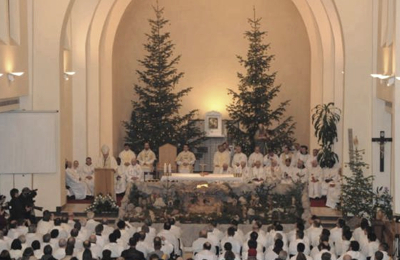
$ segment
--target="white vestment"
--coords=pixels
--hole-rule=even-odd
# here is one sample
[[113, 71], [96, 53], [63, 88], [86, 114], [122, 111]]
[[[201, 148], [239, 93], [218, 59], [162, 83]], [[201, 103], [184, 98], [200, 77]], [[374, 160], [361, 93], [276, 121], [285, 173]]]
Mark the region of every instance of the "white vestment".
[[272, 160], [274, 160], [279, 163], [279, 157], [275, 154], [271, 156], [268, 153], [266, 156], [265, 154], [263, 161], [264, 159], [264, 166], [265, 166], [269, 167], [271, 164]]
[[225, 170], [221, 167], [219, 172], [217, 173], [224, 174], [233, 174], [234, 172], [232, 168], [230, 167], [229, 167]]
[[322, 174], [322, 170], [320, 166], [316, 166], [318, 167], [313, 167], [309, 168], [309, 176], [308, 180], [309, 190], [309, 197], [312, 198], [316, 198], [321, 197], [321, 192]]
[[103, 154], [101, 154], [100, 157], [99, 157], [95, 167], [98, 168], [107, 168], [114, 169], [116, 171], [118, 167], [118, 165], [114, 157], [109, 155], [107, 158], [104, 158]]
[[153, 164], [156, 159], [155, 153], [151, 150], [150, 149], [146, 150], [144, 149], [138, 154], [137, 158], [141, 167], [141, 168], [145, 173], [149, 173], [153, 171]]
[[[78, 171], [81, 177], [82, 181], [86, 182], [89, 188], [90, 193], [86, 195], [94, 195], [94, 170], [95, 168], [93, 164], [89, 165], [85, 164], [84, 166], [80, 167]], [[88, 177], [93, 177], [90, 179], [86, 178]]]
[[[189, 173], [193, 172], [193, 166], [196, 160], [194, 153], [193, 153], [189, 151], [183, 151], [179, 153], [176, 159], [176, 163], [178, 164], [178, 169], [179, 173]], [[186, 164], [188, 165], [183, 165]]]
[[279, 183], [281, 181], [282, 175], [281, 169], [280, 166], [276, 165], [278, 166], [274, 166], [266, 167], [265, 169], [267, 182], [271, 183], [271, 182], [275, 183]]
[[125, 165], [125, 163], [129, 163], [130, 164], [132, 159], [135, 159], [136, 157], [135, 153], [129, 149], [128, 151], [124, 150], [120, 152], [119, 157], [121, 160], [121, 165]]
[[261, 166], [257, 168], [256, 166], [252, 168], [252, 179], [256, 178], [257, 179], [261, 179], [266, 180], [266, 176], [264, 168]]
[[86, 183], [80, 180], [80, 177], [76, 169], [68, 168], [66, 170], [66, 185], [69, 186], [69, 189], [72, 195], [74, 195], [76, 199], [80, 200], [81, 199], [85, 199], [88, 193], [89, 188], [88, 187]]
[[336, 208], [336, 204], [339, 202], [341, 187], [340, 178], [339, 174], [338, 169], [334, 168], [330, 169], [326, 168], [327, 169], [323, 169], [324, 176], [324, 180], [322, 184], [322, 195], [326, 195], [327, 199], [326, 206], [333, 208]]
[[115, 193], [118, 194], [124, 193], [126, 190], [126, 185], [127, 181], [124, 168], [125, 169], [128, 167], [125, 167], [121, 164], [122, 165], [118, 166], [117, 171], [114, 173], [115, 181], [114, 185]]
[[290, 151], [289, 153], [285, 154], [287, 153], [281, 153], [281, 155], [280, 155], [278, 163], [281, 165], [285, 165], [286, 158], [287, 159], [291, 159], [291, 164], [293, 167], [294, 163], [293, 159], [294, 157], [293, 155]]
[[216, 153], [215, 151], [213, 163], [214, 165], [214, 173], [220, 173], [221, 170], [223, 165], [225, 164], [229, 165], [230, 161], [230, 155], [229, 153], [224, 151], [224, 152], [217, 151]]
[[[136, 165], [132, 165], [128, 166], [127, 170], [125, 171], [126, 179], [129, 182], [139, 182], [144, 181], [144, 173], [141, 166], [138, 164], [134, 164]], [[132, 178], [136, 178], [134, 177], [138, 178], [137, 180], [133, 180]]]
[[258, 153], [254, 152], [250, 155], [248, 162], [249, 167], [254, 167], [254, 165], [258, 160], [262, 165], [264, 157], [262, 153]]
[[243, 153], [235, 153], [232, 160], [232, 167], [238, 166], [242, 163], [240, 162], [246, 162], [247, 164], [247, 156]]
[[294, 170], [295, 170], [294, 167], [290, 166], [282, 165], [281, 168], [282, 175], [281, 182], [283, 184], [289, 184], [293, 183], [292, 178], [293, 178]]
[[302, 169], [298, 168], [294, 168], [292, 178], [294, 182], [300, 181], [302, 183], [306, 183], [308, 180], [308, 170], [305, 168]]

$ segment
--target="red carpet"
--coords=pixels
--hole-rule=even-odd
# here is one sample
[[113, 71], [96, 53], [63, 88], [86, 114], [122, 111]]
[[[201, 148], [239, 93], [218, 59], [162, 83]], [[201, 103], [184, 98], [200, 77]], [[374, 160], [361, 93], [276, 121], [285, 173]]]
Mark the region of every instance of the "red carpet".
[[322, 198], [320, 199], [310, 199], [311, 208], [312, 207], [325, 207], [326, 202], [326, 198]]

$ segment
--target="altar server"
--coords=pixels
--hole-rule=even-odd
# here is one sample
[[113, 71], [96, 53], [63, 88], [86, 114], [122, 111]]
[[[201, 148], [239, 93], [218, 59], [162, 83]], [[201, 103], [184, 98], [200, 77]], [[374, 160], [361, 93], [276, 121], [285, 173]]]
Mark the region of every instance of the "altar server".
[[91, 157], [88, 157], [87, 156], [85, 165], [84, 165], [79, 169], [79, 173], [83, 181], [86, 182], [90, 190], [90, 194], [94, 195], [94, 170], [95, 168], [93, 164], [92, 163]]
[[311, 162], [311, 167], [309, 170], [309, 177], [308, 181], [309, 185], [309, 197], [315, 199], [313, 198], [317, 198], [321, 197], [321, 192], [322, 174], [322, 170], [320, 166], [318, 164], [317, 160], [315, 160]]
[[330, 169], [328, 168], [323, 170], [324, 172], [324, 182], [322, 182], [322, 195], [326, 195], [327, 199], [326, 206], [333, 208], [336, 208], [337, 203], [339, 202], [341, 187], [339, 169], [335, 168]]
[[136, 156], [135, 153], [131, 150], [129, 145], [130, 144], [126, 143], [124, 145], [124, 150], [120, 152], [119, 157], [121, 160], [121, 165], [123, 168], [123, 170], [129, 166], [132, 159], [137, 157]]
[[131, 161], [131, 163], [128, 167], [126, 171], [125, 170], [126, 179], [128, 182], [143, 181], [144, 181], [144, 173], [141, 166], [138, 164], [136, 159], [134, 157]]
[[178, 169], [179, 173], [192, 173], [193, 171], [193, 167], [196, 160], [194, 153], [193, 154], [190, 150], [189, 152], [189, 147], [186, 143], [183, 147], [183, 151], [179, 153], [176, 159], [176, 163], [178, 164]]
[[239, 167], [242, 161], [247, 161], [247, 157], [243, 152], [242, 154], [242, 150], [240, 146], [236, 146], [235, 148], [235, 152], [233, 157], [231, 165], [234, 169], [234, 167]]
[[253, 153], [250, 156], [248, 162], [248, 166], [251, 167], [249, 168], [254, 167], [256, 161], [263, 162], [264, 155], [260, 152], [260, 147], [258, 146], [256, 146]]
[[116, 172], [118, 165], [114, 157], [109, 154], [110, 150], [110, 149], [107, 145], [103, 145], [101, 149], [101, 154], [97, 162], [96, 167], [101, 168], [107, 168], [114, 169]]
[[87, 195], [88, 191], [88, 188], [86, 183], [82, 181], [76, 169], [71, 167], [73, 166], [72, 165], [70, 161], [67, 161], [66, 178], [66, 185], [69, 186], [69, 190], [71, 193], [71, 195], [74, 195], [76, 199], [80, 200], [81, 199], [85, 199]]
[[230, 159], [230, 155], [226, 150], [223, 144], [218, 146], [218, 151], [215, 152], [214, 157], [213, 163], [214, 165], [214, 173], [220, 173], [222, 168], [224, 165], [229, 166]]
[[[150, 145], [147, 141], [144, 145], [144, 149], [139, 153], [137, 159], [145, 175], [150, 175], [151, 172], [153, 172], [153, 165], [156, 159], [155, 153], [150, 149]], [[148, 177], [145, 178], [152, 179], [152, 176], [150, 176]]]

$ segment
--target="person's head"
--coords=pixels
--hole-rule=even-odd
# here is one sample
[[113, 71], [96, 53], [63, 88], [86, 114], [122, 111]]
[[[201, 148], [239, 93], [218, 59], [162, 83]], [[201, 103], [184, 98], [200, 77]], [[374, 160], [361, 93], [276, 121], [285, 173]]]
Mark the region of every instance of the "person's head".
[[79, 166], [79, 163], [76, 159], [73, 163], [74, 170], [75, 168], [76, 170]]
[[43, 250], [44, 255], [52, 255], [52, 250], [53, 252], [51, 245], [46, 245]]
[[163, 227], [165, 231], [166, 230], [170, 230], [171, 228], [171, 224], [168, 220], [167, 222], [165, 222]]
[[60, 226], [62, 224], [61, 220], [62, 219], [58, 217], [54, 219], [54, 226]]
[[389, 248], [389, 245], [386, 243], [384, 242], [379, 245], [379, 250], [384, 252], [388, 252]]
[[137, 163], [137, 159], [136, 158], [132, 158], [131, 161], [131, 165], [135, 166]]
[[45, 243], [49, 243], [51, 239], [51, 235], [48, 233], [46, 234], [44, 234], [42, 238], [43, 242]]
[[313, 220], [313, 226], [319, 228], [321, 226], [321, 222], [320, 219], [316, 218]]
[[19, 197], [19, 190], [14, 188], [10, 190], [10, 196], [11, 198], [15, 198]]
[[288, 154], [290, 151], [288, 146], [286, 145], [284, 146], [283, 147], [283, 153]]
[[343, 260], [352, 260], [352, 257], [350, 255], [346, 254], [343, 256]]
[[149, 227], [145, 224], [141, 227], [141, 231], [142, 231], [147, 234], [147, 233], [151, 232], [150, 231]]
[[347, 231], [343, 232], [343, 237], [342, 235], [343, 240], [350, 241], [350, 240], [352, 236], [352, 232], [350, 231]]
[[369, 234], [368, 232], [368, 239], [371, 243], [372, 242], [376, 241], [377, 238], [375, 233], [370, 232]]
[[236, 230], [237, 229], [233, 227], [229, 227], [227, 231], [228, 236], [233, 237], [235, 234]]
[[321, 233], [321, 237], [323, 235], [328, 237], [329, 240], [330, 234], [331, 234], [329, 230], [324, 228]]
[[304, 166], [304, 162], [302, 160], [298, 160], [297, 163], [297, 168], [302, 169], [306, 168]]
[[340, 218], [337, 220], [336, 226], [339, 228], [343, 228], [345, 225], [346, 224], [344, 219]]
[[153, 254], [149, 256], [149, 260], [159, 260], [160, 259], [158, 255], [157, 254]]
[[282, 249], [284, 244], [282, 240], [280, 239], [276, 239], [274, 244], [274, 248], [277, 249]]
[[308, 147], [306, 145], [302, 145], [300, 148], [300, 153], [303, 154], [307, 154], [308, 152]]
[[183, 147], [183, 151], [187, 152], [188, 150], [189, 152], [189, 147], [186, 143]]
[[376, 260], [382, 260], [384, 256], [382, 252], [380, 251], [376, 251], [374, 255], [375, 259]]
[[257, 241], [255, 240], [249, 239], [247, 244], [248, 244], [249, 249], [256, 249], [257, 247]]
[[360, 246], [358, 242], [356, 241], [352, 241], [350, 242], [350, 246], [349, 246], [351, 251], [356, 251], [356, 252], [360, 250]]
[[91, 164], [92, 166], [92, 161], [91, 157], [86, 157], [86, 161], [85, 159], [86, 165], [90, 166]]
[[229, 167], [229, 165], [225, 163], [224, 165], [223, 163], [223, 167], [222, 167], [224, 171], [227, 171]]
[[319, 150], [317, 149], [313, 149], [312, 153], [315, 158], [318, 154]]
[[73, 237], [69, 237], [67, 241], [67, 246], [70, 246], [74, 247], [76, 242], [76, 239]]
[[331, 254], [327, 252], [324, 252], [321, 256], [321, 260], [331, 260]]
[[129, 151], [130, 149], [130, 147], [128, 143], [125, 143], [124, 145], [124, 149], [125, 151]]
[[153, 223], [151, 219], [152, 218], [146, 218], [144, 222], [144, 224], [148, 226], [149, 227], [151, 227]]
[[318, 161], [317, 160], [313, 160], [311, 163], [312, 167], [314, 168], [318, 167]]
[[34, 250], [39, 250], [41, 247], [41, 245], [39, 241], [38, 240], [34, 240], [31, 244], [31, 246], [33, 249]]
[[14, 250], [21, 250], [22, 248], [22, 244], [20, 240], [18, 239], [14, 239], [11, 244], [11, 249]]
[[253, 220], [252, 225], [252, 227], [253, 231], [257, 231], [261, 229], [262, 227], [262, 222], [258, 220]]
[[283, 226], [281, 224], [277, 224], [275, 227], [275, 230], [278, 231], [283, 231]]
[[102, 151], [103, 158], [106, 158], [104, 159], [108, 158], [110, 149], [107, 145], [103, 145], [101, 148], [101, 153]]
[[294, 147], [296, 151], [299, 151], [300, 149], [300, 144], [298, 143], [294, 143]]
[[138, 239], [136, 237], [132, 236], [129, 240], [129, 246], [134, 247], [135, 247], [138, 241]]
[[92, 251], [91, 253], [90, 249], [85, 249], [83, 252], [82, 256], [82, 260], [91, 260], [93, 259], [92, 255]]
[[227, 242], [223, 245], [225, 250], [224, 259], [227, 260], [233, 260], [235, 259], [235, 255], [232, 251], [232, 244], [228, 242]]
[[260, 168], [261, 166], [261, 162], [260, 161], [256, 161], [254, 164], [254, 165], [256, 168]]
[[[296, 257], [296, 260], [306, 260], [307, 259], [305, 255], [303, 254], [305, 253], [298, 253]], [[278, 259], [280, 259], [279, 257]]]
[[153, 240], [154, 248], [156, 250], [160, 250], [162, 246], [162, 239], [160, 237], [156, 236]]
[[11, 260], [10, 254], [8, 250], [5, 250], [1, 251], [0, 255], [0, 259], [7, 260]]
[[85, 240], [82, 244], [84, 249], [90, 249], [91, 243], [90, 244], [89, 240]]
[[102, 231], [103, 233], [104, 228], [103, 224], [98, 224], [97, 226], [96, 224], [95, 231], [96, 235], [101, 235]]
[[78, 229], [76, 230], [80, 231], [82, 227], [82, 224], [78, 221], [77, 220], [74, 224], [74, 229]]
[[121, 231], [119, 229], [115, 229], [113, 232], [115, 235], [118, 241], [119, 238], [121, 238]]
[[360, 226], [362, 230], [364, 230], [368, 228], [369, 227], [369, 223], [367, 219], [363, 218], [361, 221], [361, 222]]
[[43, 211], [43, 216], [42, 220], [46, 222], [50, 221], [51, 219], [51, 215], [50, 211], [46, 210]]
[[272, 159], [271, 161], [271, 165], [272, 167], [276, 167], [278, 163], [277, 162], [276, 160]]
[[118, 229], [122, 230], [125, 229], [126, 225], [125, 221], [121, 220], [120, 219], [117, 223], [117, 225]]
[[97, 239], [96, 235], [93, 234], [89, 236], [89, 242], [92, 244], [96, 244], [97, 240]]
[[117, 235], [113, 232], [109, 235], [109, 242], [112, 243], [116, 243], [117, 239]]
[[57, 229], [53, 229], [50, 234], [51, 238], [54, 239], [58, 238], [59, 234], [59, 230]]
[[102, 255], [102, 259], [108, 260], [111, 259], [112, 252], [110, 250], [106, 249], [104, 251], [103, 249]]
[[203, 249], [206, 250], [211, 250], [211, 246], [212, 247], [210, 243], [209, 242], [205, 242], [203, 245]]
[[218, 151], [220, 152], [224, 152], [225, 151], [225, 147], [221, 144], [222, 145], [218, 145]]
[[303, 239], [304, 237], [304, 231], [302, 230], [297, 230], [296, 233], [296, 238], [299, 239]]
[[23, 257], [30, 257], [34, 255], [34, 252], [32, 248], [31, 247], [27, 247], [27, 249], [26, 247], [23, 253]]
[[268, 152], [268, 154], [271, 158], [272, 157], [274, 156], [274, 152], [271, 148]]
[[250, 233], [250, 239], [253, 240], [257, 241], [258, 237], [258, 233], [254, 231]]
[[207, 230], [203, 229], [199, 231], [199, 237], [202, 238], [207, 238]]
[[241, 147], [237, 145], [235, 148], [235, 153], [241, 153], [242, 152], [242, 148]]
[[245, 161], [241, 161], [240, 164], [241, 168], [245, 168], [247, 164], [247, 162]]
[[260, 147], [259, 146], [255, 146], [254, 152], [256, 153], [260, 153]]
[[144, 144], [144, 148], [145, 150], [149, 150], [150, 149], [150, 145], [149, 142], [145, 142]]
[[25, 235], [21, 235], [19, 237], [18, 235], [18, 239], [22, 242], [20, 243], [24, 244], [26, 243], [26, 239]]
[[67, 245], [67, 240], [63, 238], [61, 238], [58, 243], [59, 248], [65, 248]]
[[304, 222], [297, 222], [296, 225], [296, 229], [299, 230], [304, 231], [305, 227], [303, 223]]
[[72, 162], [68, 160], [66, 162], [66, 168], [71, 169], [72, 167]]
[[291, 164], [291, 159], [290, 158], [286, 158], [285, 160], [285, 164], [288, 168]]
[[72, 245], [67, 245], [65, 249], [65, 252], [67, 256], [72, 256], [74, 252], [74, 246]]
[[297, 252], [300, 253], [304, 253], [305, 249], [305, 244], [303, 243], [298, 243], [297, 246]]
[[139, 232], [140, 236], [140, 241], [144, 241], [146, 237], [146, 232], [142, 230]]
[[278, 258], [276, 259], [282, 260], [286, 260], [288, 258], [287, 253], [285, 250], [281, 250], [278, 255]]

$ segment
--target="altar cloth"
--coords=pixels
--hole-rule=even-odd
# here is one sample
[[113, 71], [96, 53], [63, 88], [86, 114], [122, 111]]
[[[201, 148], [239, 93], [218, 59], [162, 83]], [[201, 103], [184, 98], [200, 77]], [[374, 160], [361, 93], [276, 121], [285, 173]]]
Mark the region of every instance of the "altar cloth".
[[233, 174], [208, 174], [203, 176], [199, 174], [195, 173], [173, 173], [169, 176], [162, 176], [161, 178], [161, 182], [171, 181], [178, 182], [187, 182], [202, 181], [210, 183], [215, 182], [243, 182], [243, 178], [241, 177], [236, 177], [235, 178]]

